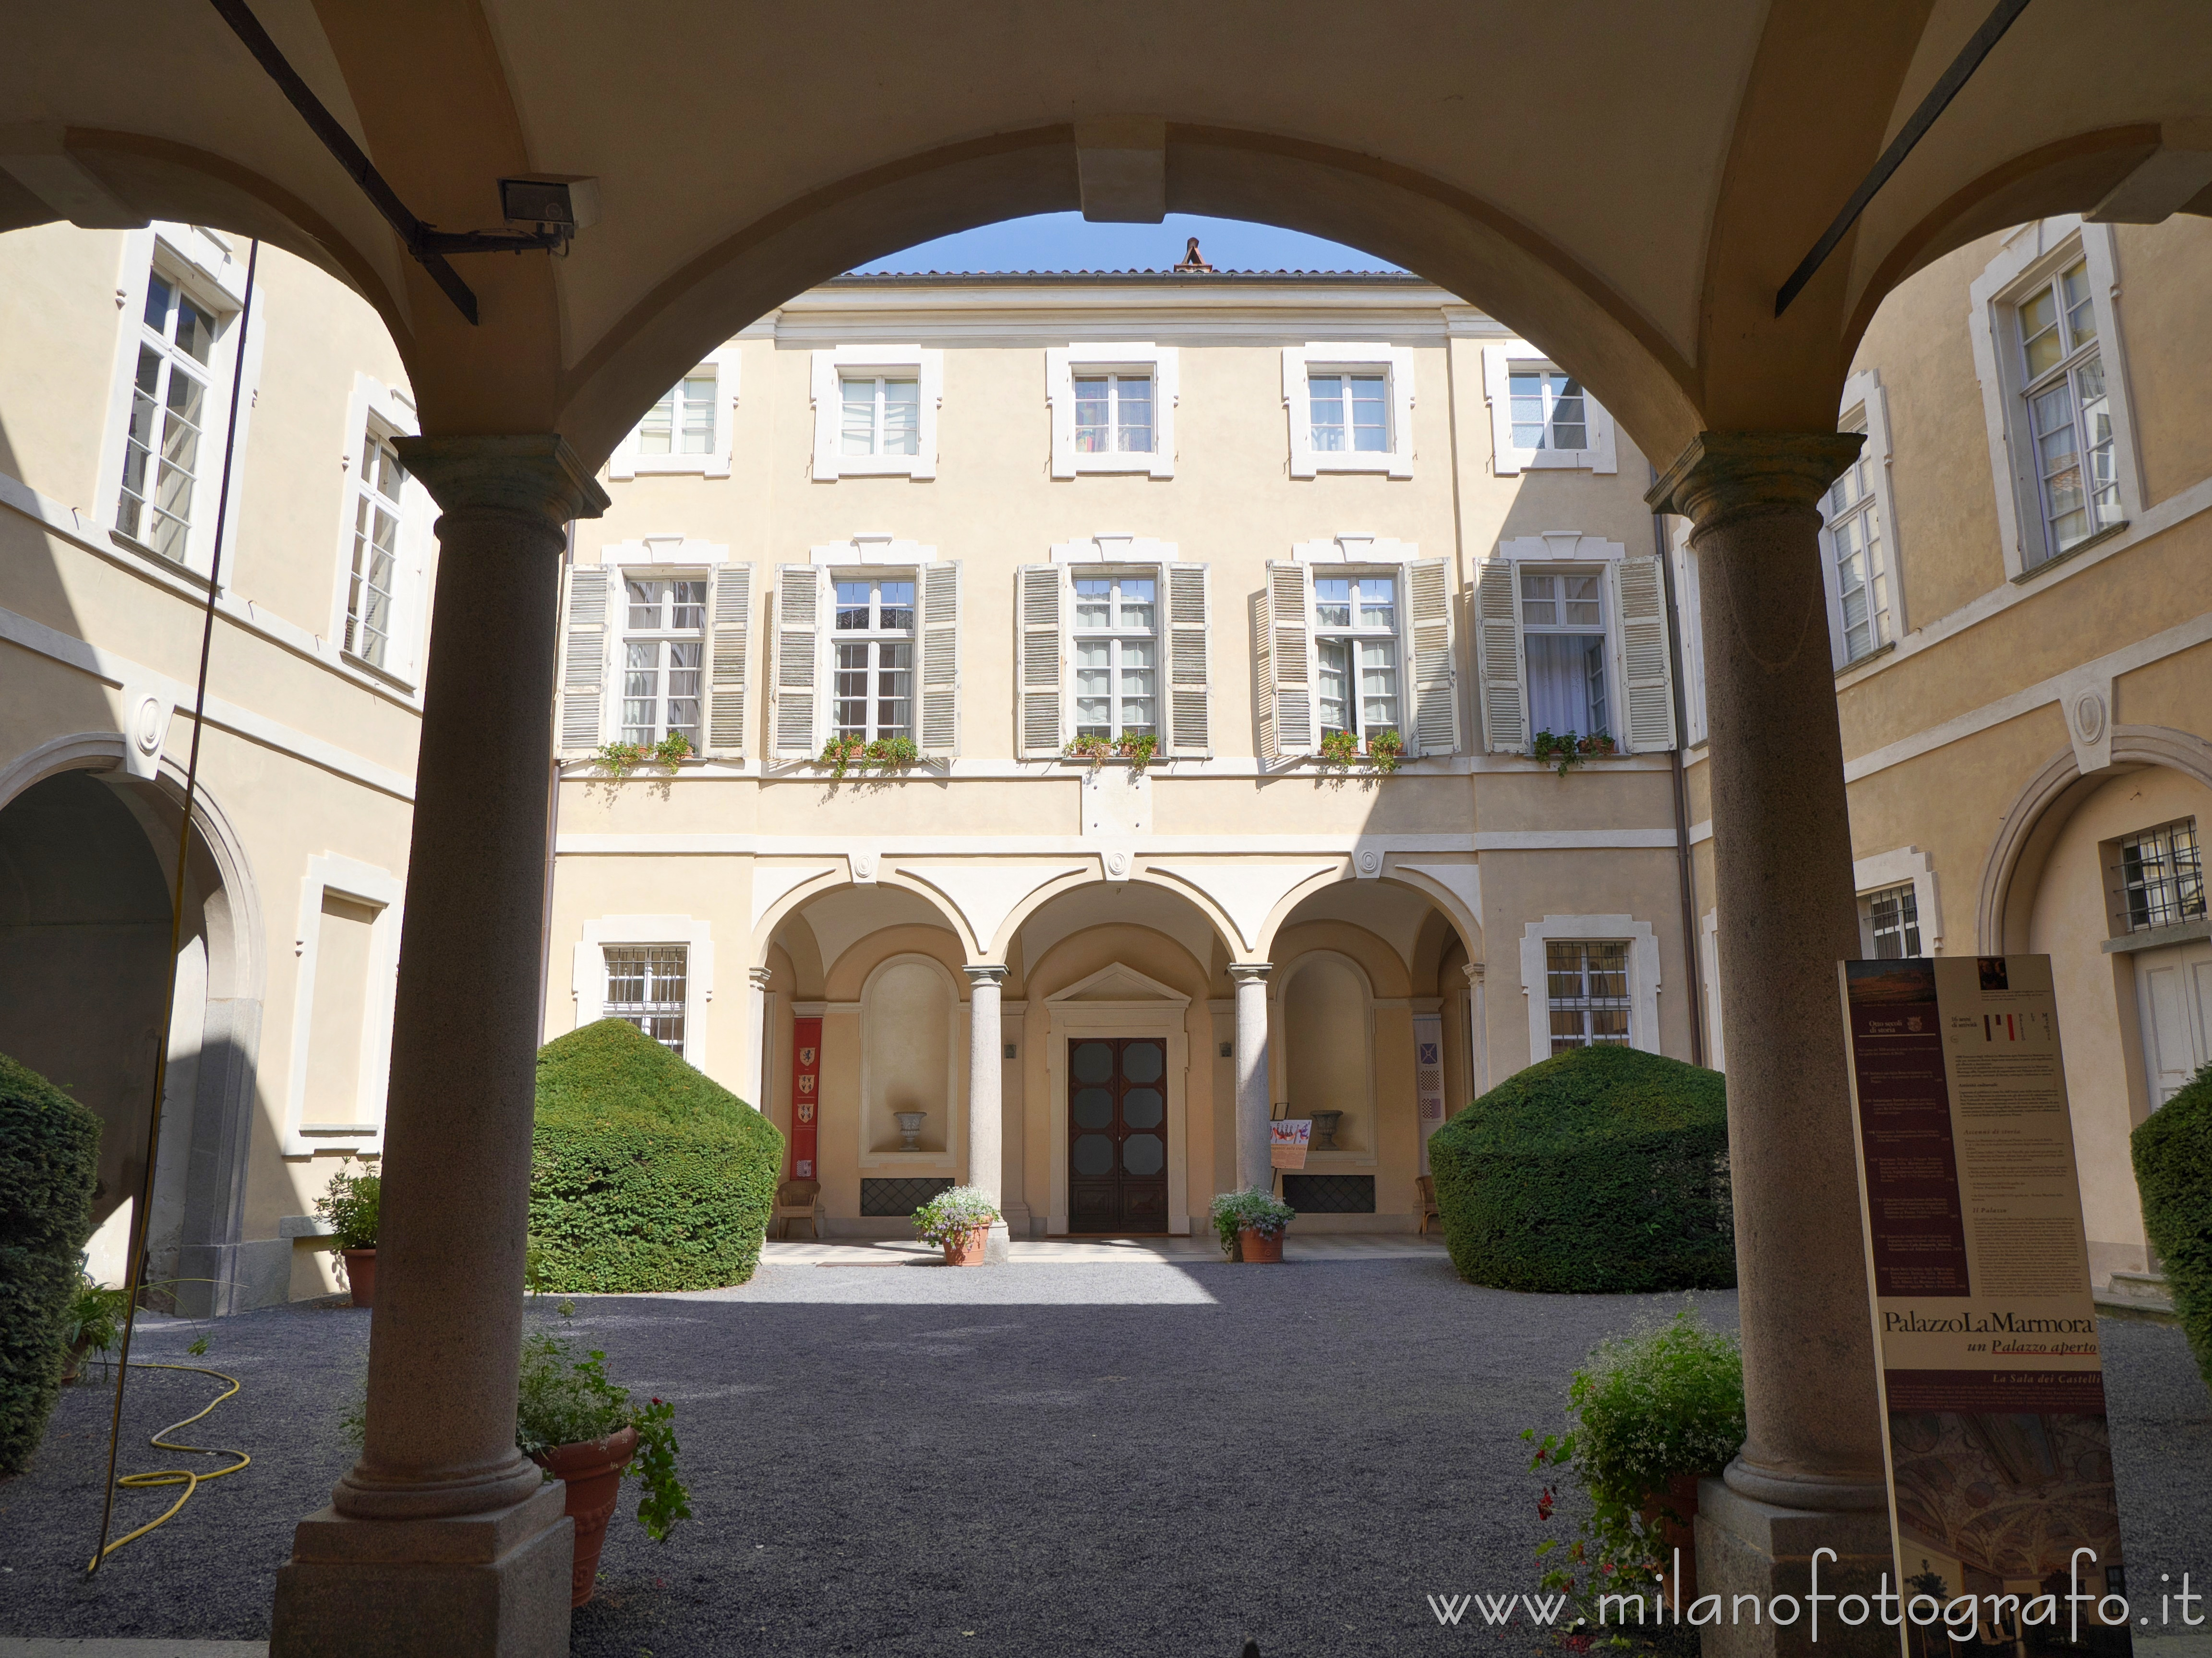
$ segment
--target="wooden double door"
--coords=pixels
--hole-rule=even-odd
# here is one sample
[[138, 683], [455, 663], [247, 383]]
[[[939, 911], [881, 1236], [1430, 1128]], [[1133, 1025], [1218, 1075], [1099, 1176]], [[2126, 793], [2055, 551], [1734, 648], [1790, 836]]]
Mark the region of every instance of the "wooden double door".
[[1166, 1044], [1161, 1038], [1071, 1038], [1068, 1058], [1069, 1227], [1071, 1233], [1165, 1232], [1167, 1227]]

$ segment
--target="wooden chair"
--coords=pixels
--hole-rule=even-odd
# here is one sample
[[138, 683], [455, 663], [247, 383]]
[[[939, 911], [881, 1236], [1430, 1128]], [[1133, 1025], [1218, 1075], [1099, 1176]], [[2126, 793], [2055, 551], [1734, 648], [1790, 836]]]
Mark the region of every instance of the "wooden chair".
[[1419, 1209], [1419, 1232], [1425, 1235], [1429, 1230], [1433, 1220], [1441, 1228], [1441, 1216], [1436, 1198], [1434, 1178], [1430, 1175], [1417, 1176], [1417, 1194]]
[[808, 1238], [820, 1236], [817, 1216], [820, 1181], [813, 1180], [792, 1180], [782, 1182], [778, 1187], [771, 1222], [771, 1234], [777, 1238], [789, 1238], [792, 1224], [802, 1220], [808, 1225]]

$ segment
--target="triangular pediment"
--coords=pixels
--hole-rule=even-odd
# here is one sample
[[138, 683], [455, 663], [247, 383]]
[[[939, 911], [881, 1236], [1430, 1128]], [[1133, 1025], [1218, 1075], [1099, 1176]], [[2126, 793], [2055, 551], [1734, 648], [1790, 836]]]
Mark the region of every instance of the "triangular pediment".
[[1157, 1001], [1187, 1006], [1190, 998], [1164, 984], [1118, 963], [1110, 964], [1045, 999], [1049, 1003], [1121, 1003]]

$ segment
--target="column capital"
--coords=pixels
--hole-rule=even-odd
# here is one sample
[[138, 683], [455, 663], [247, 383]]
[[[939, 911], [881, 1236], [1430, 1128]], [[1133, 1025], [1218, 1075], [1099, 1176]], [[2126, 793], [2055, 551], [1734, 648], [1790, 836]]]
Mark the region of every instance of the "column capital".
[[1475, 962], [1463, 964], [1461, 970], [1470, 984], [1483, 982], [1486, 967], [1484, 963]]
[[748, 969], [749, 981], [754, 988], [765, 992], [771, 990], [774, 975], [771, 969], [765, 967], [754, 967]]
[[1828, 487], [1856, 457], [1865, 440], [1863, 433], [1784, 432], [1704, 432], [1698, 434], [1644, 495], [1653, 511], [1672, 513], [1690, 518], [1696, 536], [1734, 517], [1790, 510], [1814, 510]]
[[598, 518], [611, 506], [610, 497], [560, 434], [404, 437], [394, 440], [403, 462], [424, 484], [442, 513], [482, 508], [524, 513], [557, 525], [573, 519]]
[[1264, 982], [1272, 970], [1273, 963], [1267, 962], [1232, 963], [1228, 964], [1228, 971], [1234, 981], [1241, 984]]
[[1011, 970], [1006, 965], [991, 963], [965, 963], [962, 970], [968, 976], [971, 986], [979, 987], [986, 985], [996, 987], [1003, 985]]

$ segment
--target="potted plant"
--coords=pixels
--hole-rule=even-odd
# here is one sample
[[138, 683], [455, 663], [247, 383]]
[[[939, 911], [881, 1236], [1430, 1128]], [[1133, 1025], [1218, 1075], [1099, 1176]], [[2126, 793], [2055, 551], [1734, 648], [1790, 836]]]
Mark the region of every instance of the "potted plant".
[[314, 1201], [315, 1213], [334, 1240], [329, 1252], [341, 1260], [343, 1274], [356, 1307], [367, 1308], [373, 1306], [376, 1248], [380, 1203], [380, 1176], [373, 1171], [352, 1173], [350, 1156], [331, 1178], [325, 1193]]
[[955, 1186], [930, 1199], [915, 1212], [912, 1218], [923, 1242], [942, 1247], [946, 1266], [979, 1266], [984, 1263], [986, 1245], [990, 1228], [1003, 1218], [988, 1194], [974, 1186]]
[[[1656, 1578], [1669, 1604], [1688, 1605], [1697, 1595], [1694, 1525], [1698, 1479], [1718, 1473], [1741, 1448], [1746, 1433], [1740, 1343], [1735, 1335], [1709, 1330], [1686, 1309], [1669, 1324], [1601, 1344], [1569, 1388], [1570, 1432], [1543, 1436], [1530, 1466], [1536, 1470], [1565, 1469], [1589, 1494], [1592, 1506], [1577, 1538], [1542, 1577], [1542, 1588], [1567, 1593], [1593, 1621], [1597, 1594]], [[1549, 1521], [1557, 1493], [1548, 1483], [1538, 1499], [1539, 1517]], [[1551, 1538], [1536, 1551], [1543, 1560], [1559, 1546]]]
[[[675, 1524], [690, 1515], [687, 1491], [678, 1477], [672, 1406], [657, 1398], [644, 1406], [631, 1406], [628, 1391], [608, 1380], [599, 1349], [578, 1357], [571, 1339], [542, 1328], [525, 1335], [517, 1394], [516, 1443], [546, 1474], [565, 1483], [565, 1511], [574, 1522], [571, 1606], [580, 1606], [591, 1599], [606, 1533], [625, 1475], [639, 1479], [643, 1489], [636, 1516], [653, 1541], [664, 1541]], [[560, 1310], [567, 1316], [573, 1304], [563, 1301]]]
[[1559, 735], [1546, 730], [1539, 732], [1532, 741], [1530, 753], [1539, 762], [1554, 764], [1559, 775], [1565, 778], [1570, 769], [1584, 762], [1588, 758], [1609, 756], [1616, 753], [1616, 744], [1608, 733], [1601, 731], [1581, 737], [1571, 730]]
[[129, 1303], [127, 1289], [104, 1287], [82, 1267], [86, 1258], [81, 1254], [80, 1284], [72, 1297], [61, 1333], [64, 1352], [63, 1382], [78, 1382], [88, 1357], [106, 1358], [118, 1345]]
[[1279, 1263], [1283, 1260], [1283, 1236], [1297, 1212], [1267, 1190], [1254, 1188], [1217, 1195], [1212, 1200], [1209, 1215], [1224, 1253], [1232, 1260], [1252, 1263]]

